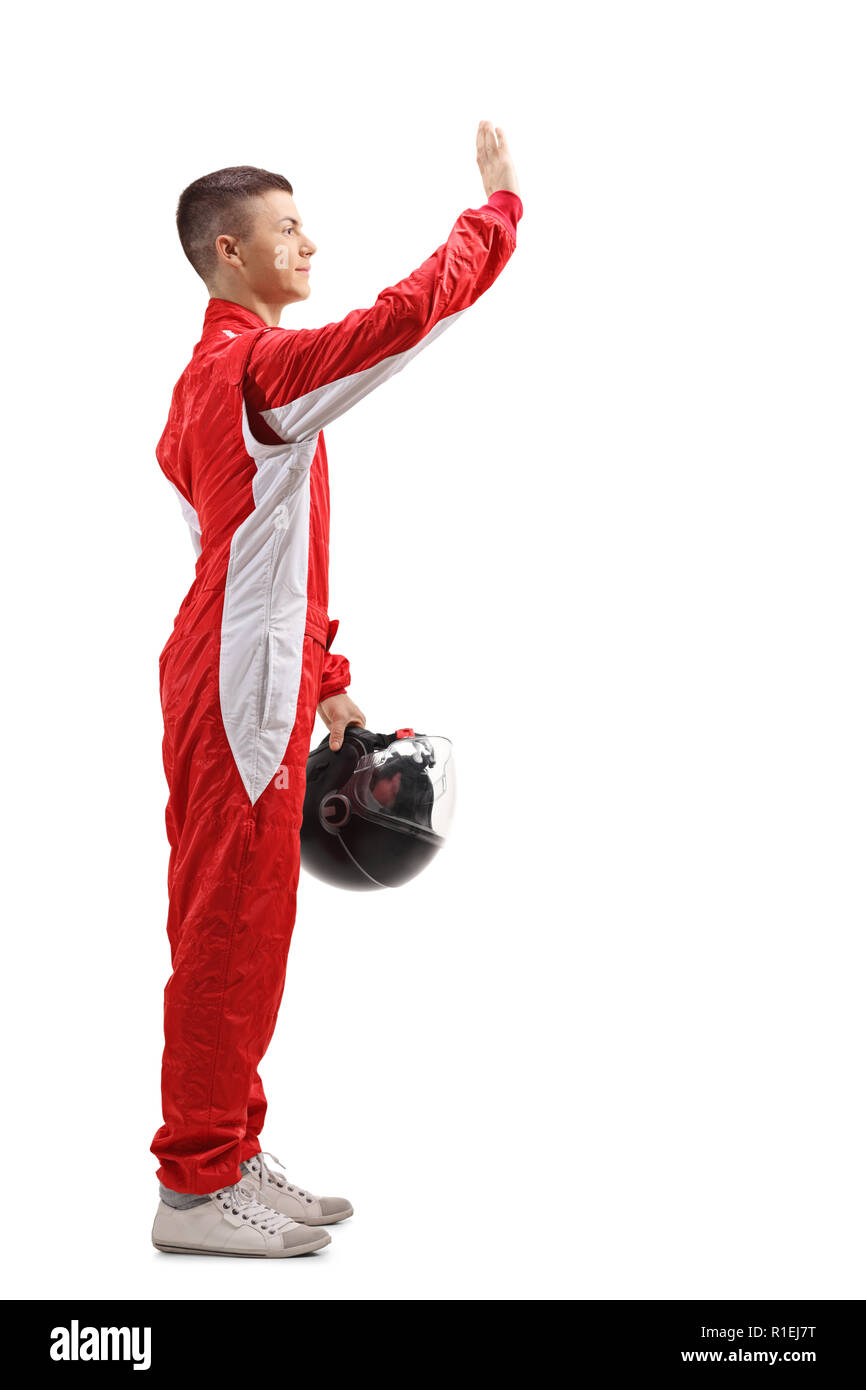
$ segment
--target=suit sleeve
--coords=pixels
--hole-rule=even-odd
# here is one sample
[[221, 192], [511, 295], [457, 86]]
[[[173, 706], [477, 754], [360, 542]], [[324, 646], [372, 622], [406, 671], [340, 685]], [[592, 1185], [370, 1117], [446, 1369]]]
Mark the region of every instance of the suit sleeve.
[[330, 619], [329, 628], [318, 699], [318, 704], [335, 694], [346, 693], [351, 679], [348, 659], [344, 656], [331, 652], [330, 648], [339, 625], [339, 619]]
[[245, 394], [247, 406], [259, 413], [279, 438], [292, 443], [312, 436], [396, 373], [462, 315], [496, 280], [516, 248], [516, 225], [524, 210], [518, 194], [498, 190], [479, 208], [465, 210], [457, 218], [446, 241], [409, 276], [381, 292], [372, 306], [351, 311], [345, 318], [317, 329], [290, 330], [273, 328], [258, 335], [248, 360]]

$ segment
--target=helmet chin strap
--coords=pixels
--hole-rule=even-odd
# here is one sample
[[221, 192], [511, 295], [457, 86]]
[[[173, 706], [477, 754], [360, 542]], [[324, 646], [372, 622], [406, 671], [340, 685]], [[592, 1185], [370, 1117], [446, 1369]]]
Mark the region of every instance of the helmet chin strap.
[[384, 888], [388, 887], [374, 878], [357, 860], [352, 854], [345, 842], [342, 836], [338, 832], [337, 836], [345, 852], [356, 867], [363, 876], [376, 886]]

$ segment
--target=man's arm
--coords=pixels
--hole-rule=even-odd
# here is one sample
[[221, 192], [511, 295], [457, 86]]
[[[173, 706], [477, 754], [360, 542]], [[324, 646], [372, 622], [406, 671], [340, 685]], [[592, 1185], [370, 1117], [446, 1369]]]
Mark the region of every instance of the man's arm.
[[333, 653], [330, 649], [339, 624], [339, 619], [330, 619], [328, 635], [318, 699], [318, 704], [335, 694], [345, 694], [351, 679], [349, 662], [345, 656]]
[[409, 276], [382, 292], [370, 308], [353, 310], [343, 320], [315, 329], [291, 330], [275, 328], [260, 334], [253, 347], [247, 367], [245, 395], [248, 408], [258, 412], [279, 437], [290, 443], [310, 437], [408, 364], [411, 359], [449, 326], [491, 286], [516, 248], [516, 225], [524, 210], [518, 193], [503, 189], [493, 192], [483, 206], [460, 213], [446, 241]]
[[330, 652], [330, 647], [339, 625], [339, 619], [330, 619], [329, 628], [317, 709], [319, 715], [328, 726], [330, 747], [335, 750], [341, 747], [347, 723], [357, 723], [363, 728], [366, 724], [366, 716], [347, 693], [346, 688], [350, 682], [350, 671], [347, 657]]
[[[322, 329], [288, 335], [293, 339], [304, 338], [309, 353], [312, 338], [320, 351], [319, 363], [306, 380], [314, 379], [316, 369], [335, 378], [316, 403], [329, 412], [313, 426], [312, 393], [299, 388], [283, 408], [268, 408], [265, 402], [289, 391], [286, 361], [304, 354], [304, 347], [295, 341], [288, 352], [279, 338], [272, 342], [270, 357], [265, 346], [272, 334], [261, 334], [257, 346], [265, 345], [257, 377], [251, 365], [248, 371], [247, 404], [260, 412], [280, 437], [293, 440], [321, 427], [402, 368], [411, 357], [438, 334], [429, 334], [427, 319], [445, 326], [462, 312], [455, 304], [468, 307], [489, 285], [510, 256], [516, 243], [516, 225], [523, 211], [521, 198], [513, 192], [499, 191], [492, 194], [484, 208], [461, 214], [445, 244], [405, 281], [381, 293], [372, 309], [352, 312], [347, 319]], [[338, 624], [332, 619], [318, 700], [345, 693], [351, 679], [348, 659], [329, 650]], [[475, 274], [452, 278], [448, 291], [438, 286], [462, 250]], [[348, 367], [362, 334], [365, 345], [360, 351], [374, 358], [350, 380], [348, 371], [339, 376], [341, 366]], [[505, 231], [492, 238], [487, 230], [479, 237], [478, 219], [483, 211], [488, 221], [498, 219]], [[406, 345], [402, 351], [391, 351], [402, 340]], [[380, 338], [378, 349], [375, 344], [377, 325]], [[270, 377], [272, 384], [266, 392], [264, 384]], [[297, 432], [289, 433], [294, 422]]]
[[339, 654], [327, 653], [324, 662], [318, 703], [335, 694], [345, 694], [351, 681], [349, 663], [347, 658]]

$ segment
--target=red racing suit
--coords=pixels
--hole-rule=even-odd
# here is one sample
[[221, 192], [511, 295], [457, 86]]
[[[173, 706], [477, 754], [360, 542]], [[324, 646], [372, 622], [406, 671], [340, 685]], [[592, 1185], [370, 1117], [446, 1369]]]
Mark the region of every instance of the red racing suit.
[[504, 190], [459, 215], [446, 241], [407, 278], [380, 293], [374, 304], [318, 329], [269, 328], [256, 313], [231, 301], [210, 298], [201, 338], [173, 391], [169, 417], [157, 448], [158, 464], [176, 491], [197, 552], [195, 575], [158, 662], [164, 724], [163, 759], [168, 788], [168, 929], [172, 969], [164, 994], [163, 1123], [151, 1142], [162, 1184], [177, 1191], [204, 1194], [240, 1180], [239, 1162], [257, 1153], [267, 1105], [258, 1070], [275, 1027], [295, 917], [306, 765], [318, 703], [350, 683], [349, 662], [329, 649], [338, 623], [328, 617], [329, 483], [323, 427], [397, 372], [453, 322], [494, 282], [515, 249], [521, 198]]

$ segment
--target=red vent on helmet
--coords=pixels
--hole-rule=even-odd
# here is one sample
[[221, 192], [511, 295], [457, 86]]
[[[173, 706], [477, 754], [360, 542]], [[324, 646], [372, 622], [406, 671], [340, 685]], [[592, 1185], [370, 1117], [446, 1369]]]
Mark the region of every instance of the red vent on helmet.
[[410, 737], [414, 737], [414, 729], [410, 728], [405, 728], [396, 730], [396, 738]]

